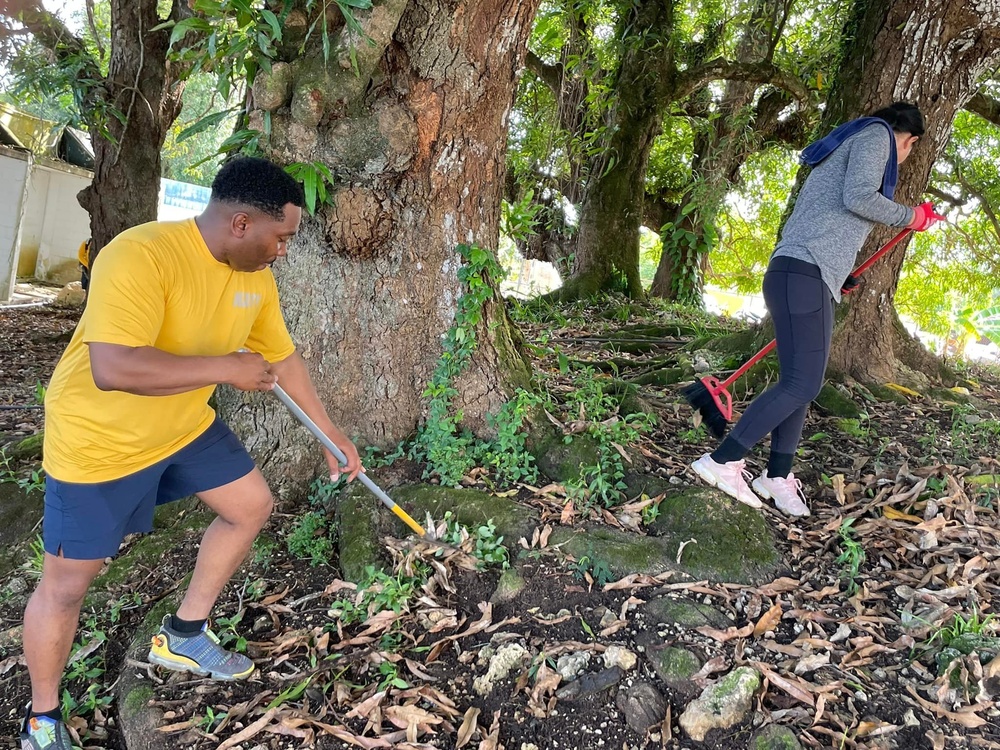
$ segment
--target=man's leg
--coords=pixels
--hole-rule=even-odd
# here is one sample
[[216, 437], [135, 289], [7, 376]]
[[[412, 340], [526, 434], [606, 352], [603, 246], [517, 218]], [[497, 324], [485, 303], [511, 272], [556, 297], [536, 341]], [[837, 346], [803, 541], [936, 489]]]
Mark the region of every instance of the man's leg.
[[92, 580], [102, 568], [104, 560], [76, 560], [59, 557], [46, 553], [41, 581], [29, 601], [25, 612], [23, 642], [25, 657], [31, 681], [33, 711], [40, 713], [56, 708], [59, 703], [59, 687], [77, 629], [81, 605]]
[[205, 620], [223, 588], [246, 557], [254, 540], [269, 518], [273, 505], [271, 492], [259, 469], [254, 468], [251, 472], [236, 480], [215, 489], [198, 492], [198, 497], [218, 515], [203, 536], [195, 568], [189, 588], [177, 613], [177, 617], [187, 621]]

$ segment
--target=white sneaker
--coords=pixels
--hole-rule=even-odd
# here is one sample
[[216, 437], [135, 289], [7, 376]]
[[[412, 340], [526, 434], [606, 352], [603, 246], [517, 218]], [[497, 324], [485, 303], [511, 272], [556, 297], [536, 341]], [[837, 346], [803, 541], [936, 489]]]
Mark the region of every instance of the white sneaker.
[[810, 510], [806, 504], [801, 482], [791, 472], [786, 478], [778, 477], [774, 478], [768, 477], [766, 471], [762, 475], [753, 481], [753, 489], [760, 495], [766, 499], [773, 499], [778, 510], [790, 516], [804, 517], [810, 515]]
[[717, 488], [742, 503], [757, 509], [764, 507], [762, 502], [750, 488], [747, 481], [752, 476], [746, 469], [744, 460], [729, 462], [722, 464], [718, 463], [712, 459], [710, 454], [705, 454], [691, 465], [696, 474], [710, 485]]

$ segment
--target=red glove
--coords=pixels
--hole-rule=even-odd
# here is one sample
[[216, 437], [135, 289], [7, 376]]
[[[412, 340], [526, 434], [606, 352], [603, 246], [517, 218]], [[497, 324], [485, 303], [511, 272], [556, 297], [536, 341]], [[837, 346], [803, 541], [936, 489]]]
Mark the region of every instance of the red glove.
[[946, 220], [946, 217], [936, 214], [932, 203], [928, 201], [913, 208], [914, 216], [913, 220], [905, 228], [920, 232], [925, 231], [937, 222]]

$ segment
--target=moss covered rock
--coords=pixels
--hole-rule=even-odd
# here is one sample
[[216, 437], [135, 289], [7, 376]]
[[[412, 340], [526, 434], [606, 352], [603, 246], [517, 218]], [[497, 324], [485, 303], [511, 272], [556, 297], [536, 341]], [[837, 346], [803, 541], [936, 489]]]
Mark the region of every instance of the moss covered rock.
[[[164, 723], [162, 710], [149, 704], [154, 693], [142, 669], [126, 666], [122, 670], [116, 685], [117, 703], [119, 707], [118, 720], [128, 750], [165, 750], [172, 745], [169, 737], [156, 729]], [[134, 634], [126, 652], [127, 658], [145, 662], [151, 638], [158, 629], [164, 616], [174, 610], [179, 602], [179, 593], [163, 599], [151, 608]]]
[[699, 698], [688, 705], [679, 720], [680, 726], [691, 739], [699, 742], [704, 741], [707, 733], [713, 729], [723, 729], [731, 727], [744, 720], [751, 710], [753, 697], [761, 683], [760, 673], [750, 667], [739, 667], [705, 689]]
[[2, 482], [0, 486], [0, 575], [3, 575], [24, 561], [25, 552], [20, 551], [34, 535], [34, 531], [42, 516], [43, 506], [42, 493], [26, 491], [14, 482]]
[[555, 529], [550, 538], [549, 547], [556, 545], [579, 561], [586, 557], [591, 568], [605, 567], [617, 578], [636, 572], [656, 575], [674, 567], [671, 563], [669, 542], [655, 537], [644, 537], [603, 526], [590, 529], [575, 529], [562, 527]]
[[339, 556], [341, 575], [345, 580], [358, 583], [363, 579], [367, 567], [386, 569], [388, 565], [380, 539], [381, 533], [380, 522], [381, 504], [370, 492], [356, 481], [350, 485], [343, 493], [336, 509], [336, 526], [339, 533]]
[[882, 384], [866, 384], [866, 388], [878, 401], [894, 403], [904, 405], [908, 403], [906, 396], [899, 392]]
[[15, 443], [7, 448], [6, 451], [12, 458], [20, 460], [42, 460], [43, 452], [44, 433], [38, 433], [27, 437]]
[[[698, 578], [720, 581], [753, 584], [772, 580], [780, 568], [781, 559], [765, 516], [758, 511], [738, 502], [712, 488], [692, 487], [666, 495], [661, 502], [659, 515], [648, 530], [666, 544], [672, 565]], [[680, 564], [674, 563], [681, 543], [695, 539], [684, 547]]]
[[728, 618], [720, 611], [710, 606], [686, 597], [671, 598], [667, 596], [650, 600], [642, 606], [643, 612], [649, 617], [657, 622], [665, 624], [674, 624], [691, 629], [705, 626], [722, 629], [732, 624]]
[[813, 402], [826, 413], [832, 416], [846, 418], [857, 418], [861, 417], [861, 411], [856, 403], [832, 384], [826, 383], [820, 393]]
[[499, 497], [481, 490], [450, 488], [433, 485], [420, 484], [400, 487], [393, 490], [392, 498], [409, 511], [421, 523], [428, 512], [434, 520], [441, 520], [449, 510], [457, 522], [464, 526], [475, 527], [493, 520], [498, 536], [503, 536], [505, 545], [511, 547], [522, 537], [530, 538], [539, 520], [536, 513], [510, 498]]
[[580, 478], [580, 466], [593, 466], [599, 462], [599, 446], [595, 439], [587, 435], [576, 435], [567, 443], [563, 435], [557, 433], [548, 427], [543, 427], [529, 434], [528, 449], [536, 458], [536, 465], [541, 473], [553, 481], [563, 483]]
[[801, 750], [801, 745], [792, 730], [784, 726], [772, 724], [766, 727], [755, 736], [750, 745], [750, 750]]
[[674, 647], [665, 647], [656, 654], [653, 660], [653, 668], [657, 675], [668, 685], [675, 685], [685, 683], [702, 668], [701, 660], [692, 652], [686, 649]]
[[519, 572], [513, 568], [509, 568], [502, 573], [499, 579], [496, 590], [491, 598], [491, 602], [506, 602], [515, 599], [525, 588], [526, 582]]

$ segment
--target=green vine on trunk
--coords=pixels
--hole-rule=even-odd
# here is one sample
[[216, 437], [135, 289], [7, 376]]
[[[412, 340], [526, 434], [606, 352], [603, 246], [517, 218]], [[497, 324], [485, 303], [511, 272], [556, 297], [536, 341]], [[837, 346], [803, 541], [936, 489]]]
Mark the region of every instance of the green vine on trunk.
[[532, 481], [536, 475], [533, 457], [526, 451], [526, 437], [520, 428], [529, 409], [538, 402], [537, 397], [519, 388], [514, 396], [489, 422], [498, 434], [494, 440], [482, 441], [460, 426], [463, 416], [460, 410], [452, 413], [452, 400], [458, 394], [453, 384], [469, 364], [476, 345], [476, 329], [483, 320], [483, 307], [494, 295], [494, 284], [503, 272], [493, 253], [481, 248], [463, 244], [456, 248], [464, 262], [457, 275], [467, 290], [458, 300], [455, 321], [446, 334], [443, 351], [430, 382], [423, 395], [428, 400], [428, 416], [418, 431], [411, 448], [411, 457], [426, 463], [425, 477], [437, 475], [442, 484], [454, 486], [476, 465], [490, 469], [495, 482], [505, 484], [517, 481]]

